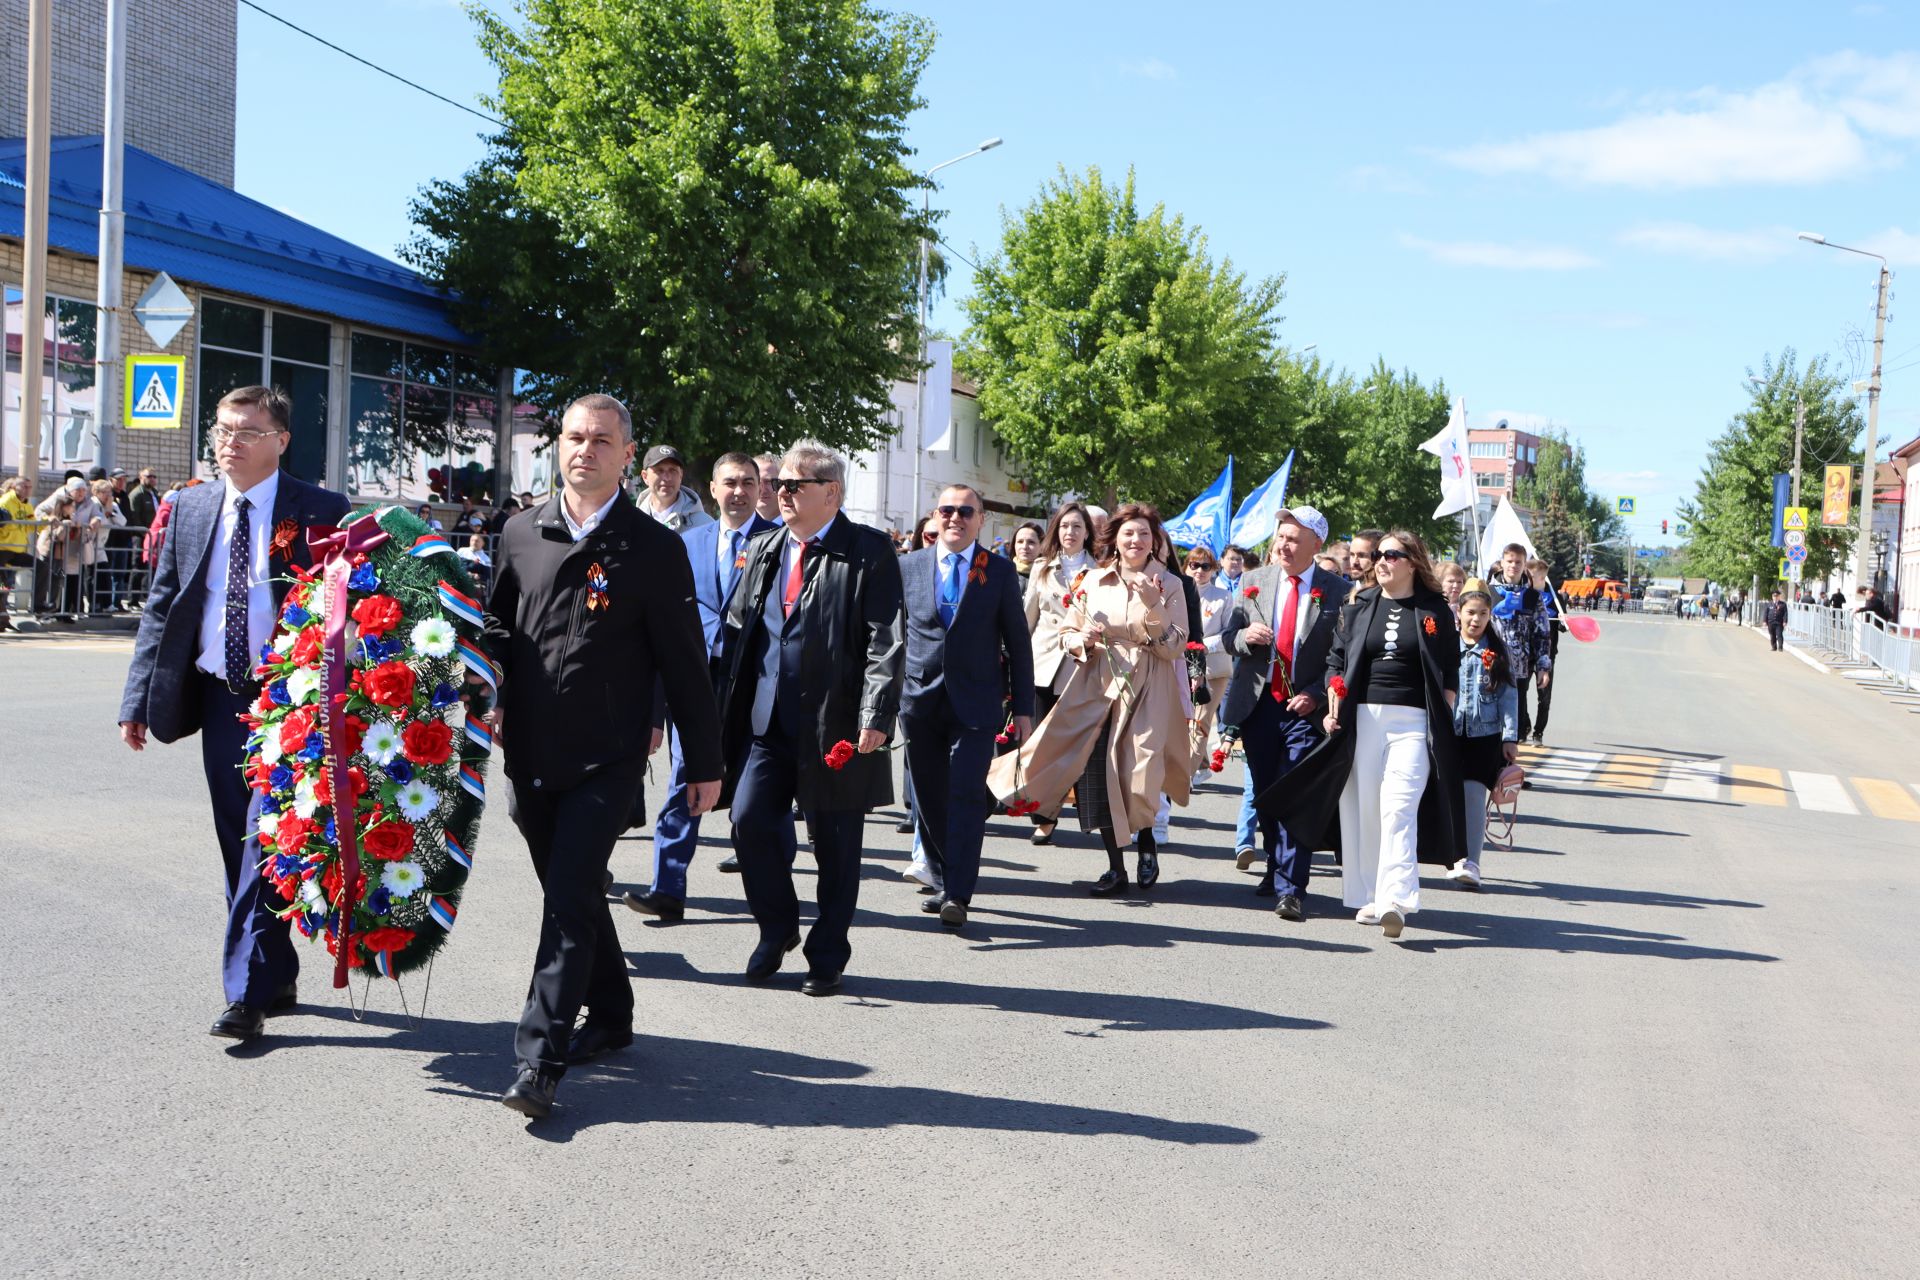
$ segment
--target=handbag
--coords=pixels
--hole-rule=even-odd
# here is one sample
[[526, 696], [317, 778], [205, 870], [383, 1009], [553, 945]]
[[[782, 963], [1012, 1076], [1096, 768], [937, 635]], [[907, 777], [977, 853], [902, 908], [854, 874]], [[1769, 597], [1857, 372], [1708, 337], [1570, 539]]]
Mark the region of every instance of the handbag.
[[1525, 770], [1519, 764], [1509, 764], [1502, 769], [1493, 788], [1488, 793], [1487, 804], [1486, 841], [1506, 850], [1512, 849], [1518, 806], [1525, 779]]

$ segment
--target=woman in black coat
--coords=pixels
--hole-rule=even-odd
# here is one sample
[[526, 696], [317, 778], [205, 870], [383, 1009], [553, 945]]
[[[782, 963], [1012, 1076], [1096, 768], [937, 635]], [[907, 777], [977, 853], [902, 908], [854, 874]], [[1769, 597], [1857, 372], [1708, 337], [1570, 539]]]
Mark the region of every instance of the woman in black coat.
[[1255, 801], [1264, 810], [1274, 810], [1297, 847], [1341, 849], [1344, 902], [1362, 923], [1379, 923], [1388, 937], [1397, 937], [1419, 904], [1418, 860], [1450, 865], [1465, 846], [1459, 765], [1451, 715], [1458, 682], [1458, 630], [1419, 537], [1397, 530], [1380, 539], [1371, 583], [1343, 608], [1328, 660], [1329, 709], [1325, 719], [1327, 739]]

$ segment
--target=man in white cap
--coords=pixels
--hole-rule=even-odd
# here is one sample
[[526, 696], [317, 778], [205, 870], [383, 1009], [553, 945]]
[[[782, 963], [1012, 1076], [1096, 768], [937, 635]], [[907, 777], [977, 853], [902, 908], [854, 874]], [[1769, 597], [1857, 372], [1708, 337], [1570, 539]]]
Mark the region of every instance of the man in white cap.
[[[1236, 658], [1220, 713], [1223, 724], [1237, 726], [1257, 796], [1290, 770], [1319, 742], [1326, 699], [1326, 664], [1340, 608], [1352, 586], [1347, 579], [1315, 567], [1314, 560], [1329, 532], [1326, 518], [1309, 506], [1280, 511], [1268, 564], [1244, 574], [1223, 633], [1223, 647]], [[1303, 921], [1313, 850], [1295, 848], [1276, 819], [1261, 815], [1258, 820], [1267, 863], [1256, 893], [1279, 896], [1276, 913], [1288, 921]], [[1245, 871], [1256, 857], [1252, 849], [1240, 850], [1237, 864]]]
[[642, 473], [647, 488], [638, 496], [637, 505], [642, 512], [678, 533], [712, 523], [714, 518], [705, 511], [696, 494], [683, 486], [685, 463], [682, 454], [671, 445], [655, 444], [645, 454]]

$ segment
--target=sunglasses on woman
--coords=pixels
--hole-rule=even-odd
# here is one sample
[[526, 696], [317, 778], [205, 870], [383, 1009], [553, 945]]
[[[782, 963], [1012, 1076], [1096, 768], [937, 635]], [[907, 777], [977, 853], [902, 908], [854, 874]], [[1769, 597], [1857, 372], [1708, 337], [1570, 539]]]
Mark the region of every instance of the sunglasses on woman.
[[1377, 552], [1374, 559], [1392, 562], [1410, 560], [1410, 554], [1400, 549], [1384, 549]]

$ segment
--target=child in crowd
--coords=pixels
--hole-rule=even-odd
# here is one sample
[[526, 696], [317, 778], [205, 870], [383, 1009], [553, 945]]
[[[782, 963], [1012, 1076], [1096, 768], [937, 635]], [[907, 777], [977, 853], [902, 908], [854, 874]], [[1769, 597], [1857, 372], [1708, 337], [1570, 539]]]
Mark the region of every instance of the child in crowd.
[[1506, 647], [1498, 631], [1490, 626], [1493, 607], [1492, 593], [1483, 581], [1466, 581], [1458, 599], [1461, 648], [1458, 697], [1454, 715], [1455, 733], [1459, 737], [1468, 846], [1464, 857], [1453, 865], [1447, 878], [1464, 888], [1479, 889], [1481, 880], [1480, 861], [1485, 841], [1488, 793], [1496, 786], [1501, 771], [1518, 758], [1518, 695]]

